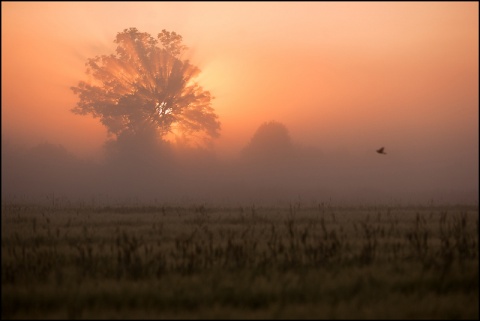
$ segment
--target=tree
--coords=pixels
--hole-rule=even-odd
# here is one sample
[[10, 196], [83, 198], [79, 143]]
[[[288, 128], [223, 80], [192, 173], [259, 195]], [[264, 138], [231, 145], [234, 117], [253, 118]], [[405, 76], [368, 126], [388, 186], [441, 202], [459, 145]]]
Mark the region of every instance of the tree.
[[243, 154], [247, 157], [259, 160], [261, 159], [268, 160], [278, 160], [289, 156], [293, 151], [293, 145], [287, 128], [284, 124], [274, 121], [263, 123], [256, 131], [248, 145], [243, 150]]
[[212, 139], [219, 136], [220, 123], [211, 105], [212, 96], [193, 80], [201, 71], [187, 60], [183, 60], [179, 57], [186, 48], [182, 43], [182, 36], [165, 30], [158, 34], [158, 41], [149, 34], [140, 32], [134, 27], [118, 33], [114, 42], [117, 44], [116, 54], [97, 56], [87, 61], [87, 73], [90, 77], [90, 82], [80, 81], [77, 87], [70, 87], [79, 98], [77, 105], [72, 110], [73, 114], [88, 115], [100, 118], [101, 123], [107, 128], [109, 134], [114, 134], [118, 140], [127, 137], [138, 139], [151, 139], [159, 137], [164, 140], [172, 135], [192, 142], [209, 144]]

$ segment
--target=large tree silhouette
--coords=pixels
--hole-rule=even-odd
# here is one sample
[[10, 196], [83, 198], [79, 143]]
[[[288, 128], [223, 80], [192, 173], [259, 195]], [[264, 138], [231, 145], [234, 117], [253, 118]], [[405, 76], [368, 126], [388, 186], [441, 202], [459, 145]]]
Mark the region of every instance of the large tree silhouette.
[[181, 60], [181, 54], [187, 48], [182, 43], [182, 37], [177, 33], [164, 30], [158, 34], [158, 41], [149, 34], [140, 32], [134, 27], [118, 33], [114, 42], [118, 45], [115, 54], [98, 56], [87, 61], [87, 73], [90, 77], [90, 81], [80, 81], [77, 87], [70, 87], [79, 98], [77, 105], [72, 110], [73, 114], [88, 115], [100, 118], [101, 123], [106, 126], [109, 134], [115, 135], [118, 141], [122, 139], [132, 140], [158, 138], [165, 139], [171, 135], [192, 142], [207, 144], [214, 138], [219, 136], [220, 123], [211, 105], [212, 96], [194, 81], [200, 70], [187, 60]]

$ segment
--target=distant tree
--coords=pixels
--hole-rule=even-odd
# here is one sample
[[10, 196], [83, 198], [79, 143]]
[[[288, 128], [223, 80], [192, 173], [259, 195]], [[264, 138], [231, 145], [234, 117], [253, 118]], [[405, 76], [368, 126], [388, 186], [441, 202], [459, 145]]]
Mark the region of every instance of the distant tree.
[[208, 144], [219, 135], [220, 124], [211, 104], [212, 96], [193, 80], [201, 71], [187, 60], [183, 60], [179, 57], [186, 48], [182, 43], [182, 35], [164, 30], [158, 34], [158, 41], [149, 34], [140, 32], [134, 27], [118, 33], [114, 42], [117, 44], [116, 54], [98, 56], [87, 60], [87, 73], [90, 77], [90, 81], [80, 81], [77, 87], [70, 87], [79, 98], [77, 105], [72, 110], [73, 114], [88, 115], [100, 118], [101, 123], [107, 128], [109, 134], [115, 134], [117, 141], [124, 139], [146, 140], [160, 138], [164, 140], [172, 135], [180, 138], [184, 141]]
[[259, 159], [272, 160], [289, 156], [293, 152], [294, 148], [287, 128], [284, 124], [274, 121], [264, 123], [257, 129], [248, 145], [243, 150], [243, 155], [250, 158]]

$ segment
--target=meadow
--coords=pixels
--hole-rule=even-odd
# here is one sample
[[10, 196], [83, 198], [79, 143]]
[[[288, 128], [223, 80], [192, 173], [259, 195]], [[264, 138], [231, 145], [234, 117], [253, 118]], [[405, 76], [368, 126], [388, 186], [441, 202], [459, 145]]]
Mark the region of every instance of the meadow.
[[187, 206], [46, 206], [2, 204], [2, 319], [86, 319], [239, 318], [419, 319], [479, 319], [479, 237], [478, 206], [375, 206], [339, 207], [323, 204], [307, 206], [297, 203], [289, 206], [267, 207], [254, 206], [220, 207], [206, 204]]

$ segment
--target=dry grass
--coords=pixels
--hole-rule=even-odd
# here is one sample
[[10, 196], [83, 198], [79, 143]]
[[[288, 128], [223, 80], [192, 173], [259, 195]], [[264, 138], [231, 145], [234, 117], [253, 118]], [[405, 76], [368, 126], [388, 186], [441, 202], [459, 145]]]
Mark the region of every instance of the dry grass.
[[323, 206], [305, 208], [296, 204], [286, 208], [258, 208], [254, 207], [220, 208], [204, 206], [178, 207], [52, 208], [12, 205], [2, 207], [2, 318], [373, 318], [440, 318], [478, 319], [478, 207], [379, 207], [335, 208]]

